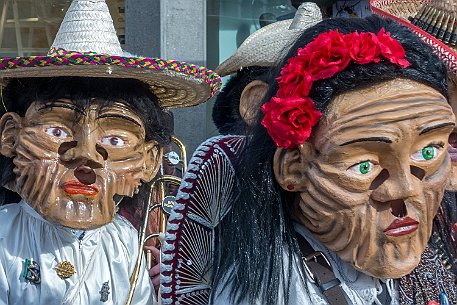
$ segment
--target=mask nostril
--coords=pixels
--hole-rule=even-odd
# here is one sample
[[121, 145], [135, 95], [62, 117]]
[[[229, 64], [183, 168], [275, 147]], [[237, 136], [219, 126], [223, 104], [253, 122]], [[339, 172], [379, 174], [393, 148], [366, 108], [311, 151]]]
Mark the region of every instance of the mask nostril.
[[453, 132], [449, 137], [449, 140], [448, 141], [450, 146], [454, 148], [457, 148], [457, 132]]
[[395, 217], [402, 218], [406, 216], [407, 216], [407, 211], [406, 206], [403, 200], [401, 199], [397, 199], [399, 200], [394, 200], [387, 202], [390, 204], [392, 216], [393, 214]]
[[107, 160], [108, 156], [108, 153], [105, 148], [104, 149], [101, 145], [97, 144], [96, 145], [96, 151], [102, 156], [104, 160]]
[[96, 176], [95, 171], [91, 168], [85, 165], [80, 165], [74, 170], [74, 174], [77, 179], [82, 183], [88, 185], [90, 185], [96, 182]]
[[411, 174], [418, 178], [419, 180], [423, 180], [423, 179], [425, 176], [425, 171], [422, 169], [418, 167], [414, 166], [410, 166], [410, 168]]
[[389, 172], [385, 169], [383, 169], [379, 174], [373, 181], [371, 184], [369, 189], [372, 190], [376, 189], [377, 188], [389, 178]]

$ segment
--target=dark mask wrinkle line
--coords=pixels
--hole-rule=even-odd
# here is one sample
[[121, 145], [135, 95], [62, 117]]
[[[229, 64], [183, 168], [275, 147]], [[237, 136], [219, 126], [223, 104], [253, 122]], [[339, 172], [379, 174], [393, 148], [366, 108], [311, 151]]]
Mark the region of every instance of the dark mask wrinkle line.
[[[376, 105], [381, 106], [386, 106], [393, 105], [399, 103], [401, 103], [406, 108], [414, 107], [419, 106], [415, 104], [419, 104], [422, 108], [421, 104], [428, 108], [432, 103], [432, 105], [436, 105], [436, 103], [440, 103], [447, 104], [447, 102], [445, 99], [436, 97], [438, 98], [422, 99], [416, 99], [418, 98], [400, 100], [400, 99], [393, 101], [392, 100], [380, 101], [377, 102]], [[366, 109], [371, 109], [373, 104], [369, 103], [362, 103], [352, 109], [355, 111], [363, 111]]]
[[[419, 107], [415, 107], [418, 109], [423, 109], [423, 111], [417, 111], [412, 114], [409, 110], [412, 105], [402, 105], [393, 109], [378, 111], [377, 108], [373, 110], [373, 107], [369, 107], [370, 111], [365, 114], [358, 113], [363, 111], [361, 110], [354, 110], [349, 113], [345, 113], [344, 117], [337, 119], [343, 124], [357, 120], [365, 119], [374, 116], [378, 119], [382, 115], [386, 115], [398, 112], [399, 113], [404, 113], [403, 117], [407, 118], [412, 115], [416, 116], [420, 116], [420, 115], [425, 113], [429, 113], [430, 105], [422, 105]], [[447, 114], [447, 107], [442, 111]]]
[[96, 118], [96, 119], [111, 118], [118, 118], [126, 120], [133, 123], [138, 126], [141, 127], [142, 125], [134, 119], [130, 117], [120, 114], [106, 113], [108, 114], [99, 114]]
[[[372, 128], [376, 131], [388, 124], [398, 123], [406, 120], [411, 119], [411, 114], [406, 114], [403, 116], [397, 117], [393, 119], [382, 121], [380, 123], [380, 119], [379, 114], [376, 118], [374, 116], [372, 121], [377, 123], [372, 123], [364, 121], [360, 122], [360, 126], [357, 126], [357, 121], [361, 121], [363, 119], [358, 119], [356, 118], [340, 124], [336, 129], [339, 132], [348, 132], [346, 131], [352, 132], [352, 130], [359, 128], [364, 129], [362, 128], [368, 129]], [[431, 117], [424, 122], [418, 131], [418, 133], [430, 122], [436, 122], [437, 119], [436, 116]], [[434, 115], [440, 116], [440, 112], [434, 112]], [[446, 115], [449, 113], [442, 113]]]
[[[426, 128], [420, 128], [422, 129], [419, 133], [419, 135], [425, 134], [429, 132], [431, 132], [438, 129], [445, 128], [450, 126], [454, 127], [455, 125], [455, 123], [453, 122], [446, 122], [444, 123], [438, 124], [430, 126], [424, 127]], [[429, 124], [425, 124], [423, 125], [427, 125]]]
[[[349, 133], [352, 135], [352, 139], [359, 138], [366, 138], [368, 133], [372, 137], [383, 137], [390, 139], [393, 143], [397, 139], [401, 137], [401, 132], [396, 128], [386, 128], [386, 124], [382, 124], [376, 123], [368, 124], [364, 124], [356, 125], [343, 125], [336, 128], [329, 133], [329, 138], [337, 139], [341, 139], [341, 134]], [[367, 130], [374, 132], [367, 133]]]
[[58, 102], [48, 102], [43, 105], [37, 110], [40, 111], [52, 108], [65, 108], [71, 110], [80, 114], [81, 115], [86, 116], [87, 114], [84, 109], [81, 108], [75, 105], [70, 103], [60, 102], [56, 101]]

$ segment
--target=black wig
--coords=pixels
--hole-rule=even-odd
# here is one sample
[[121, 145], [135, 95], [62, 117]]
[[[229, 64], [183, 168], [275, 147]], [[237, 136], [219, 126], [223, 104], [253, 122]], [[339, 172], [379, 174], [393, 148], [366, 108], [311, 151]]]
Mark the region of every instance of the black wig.
[[[58, 77], [54, 78], [31, 78], [11, 79], [3, 90], [1, 110], [16, 113], [23, 117], [30, 105], [35, 101], [43, 103], [52, 102], [62, 98], [69, 99], [82, 108], [87, 108], [93, 101], [93, 97], [103, 100], [102, 108], [109, 106], [120, 100], [127, 104], [130, 108], [144, 123], [146, 141], [154, 140], [163, 146], [169, 143], [173, 127], [173, 120], [170, 114], [160, 107], [156, 96], [150, 91], [149, 86], [138, 80], [132, 79], [86, 78], [78, 77]], [[0, 155], [0, 181], [2, 186], [14, 179], [12, 159]], [[18, 202], [21, 197], [1, 186], [0, 191], [0, 204]], [[148, 188], [142, 187], [139, 193], [127, 201], [136, 202], [135, 198], [142, 199], [146, 196], [142, 191], [148, 192]]]
[[[225, 286], [230, 287], [230, 293], [234, 305], [243, 301], [250, 303], [278, 304], [278, 293], [283, 293], [287, 304], [288, 299], [293, 258], [299, 252], [291, 219], [288, 215], [291, 203], [295, 197], [281, 188], [275, 180], [273, 170], [273, 157], [277, 147], [260, 122], [263, 114], [259, 113], [256, 124], [247, 134], [248, 143], [237, 165], [237, 186], [233, 194], [233, 206], [221, 224], [219, 234], [219, 243], [216, 250], [214, 281], [215, 290], [222, 290]], [[390, 20], [372, 16], [365, 19], [327, 19], [302, 33], [276, 70], [276, 72], [267, 83], [272, 84], [264, 99], [264, 103], [270, 100], [276, 93], [278, 88], [275, 78], [289, 58], [296, 56], [297, 49], [305, 46], [321, 33], [336, 29], [345, 34], [357, 31], [378, 33], [382, 27], [403, 45], [406, 53], [406, 58], [412, 65], [403, 69], [384, 60], [378, 63], [359, 65], [352, 63], [345, 69], [331, 78], [318, 81], [314, 83], [309, 95], [313, 100], [319, 110], [324, 114], [329, 103], [338, 95], [356, 88], [370, 87], [374, 84], [398, 78], [408, 78], [425, 84], [435, 89], [447, 97], [447, 75], [445, 67], [429, 46], [406, 28]], [[284, 267], [284, 261], [289, 261], [288, 265]]]
[[246, 86], [251, 82], [255, 80], [265, 81], [268, 77], [270, 70], [268, 67], [247, 67], [240, 70], [234, 75], [229, 80], [217, 96], [212, 112], [213, 121], [217, 128], [220, 134], [226, 135], [231, 134], [243, 134], [246, 130], [248, 126], [241, 116], [239, 109], [241, 95]]

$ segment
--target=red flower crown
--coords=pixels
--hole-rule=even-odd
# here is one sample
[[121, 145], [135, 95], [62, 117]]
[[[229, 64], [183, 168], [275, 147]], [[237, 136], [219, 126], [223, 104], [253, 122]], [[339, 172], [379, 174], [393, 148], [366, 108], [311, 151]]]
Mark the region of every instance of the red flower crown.
[[378, 63], [382, 58], [403, 68], [407, 68], [410, 64], [405, 58], [405, 51], [399, 41], [394, 39], [382, 28], [377, 35], [371, 32], [343, 34], [332, 30], [321, 34], [303, 48], [299, 48], [297, 56], [289, 59], [287, 63], [282, 69], [280, 75], [277, 79], [279, 87], [276, 96], [262, 106], [262, 110], [265, 115], [261, 123], [267, 130], [269, 134], [278, 147], [288, 149], [295, 148], [304, 143], [309, 138], [312, 128], [320, 119], [322, 115], [317, 109], [313, 101], [308, 96], [314, 81], [330, 78], [347, 67], [351, 61], [358, 64]]

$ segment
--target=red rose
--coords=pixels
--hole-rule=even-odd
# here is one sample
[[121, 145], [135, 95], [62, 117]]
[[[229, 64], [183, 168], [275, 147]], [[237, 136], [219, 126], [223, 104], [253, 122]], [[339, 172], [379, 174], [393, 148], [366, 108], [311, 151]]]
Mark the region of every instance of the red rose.
[[344, 36], [345, 41], [348, 48], [350, 57], [358, 64], [367, 64], [373, 62], [377, 63], [381, 60], [380, 55], [381, 51], [378, 45], [376, 36], [372, 33], [359, 33], [355, 32]]
[[265, 103], [262, 107], [262, 110], [265, 115], [262, 121], [262, 125], [266, 128], [269, 134], [278, 147], [282, 147], [286, 149], [294, 148], [303, 143], [309, 138], [312, 128], [320, 119], [322, 115], [316, 108], [312, 100], [308, 97], [299, 98], [299, 97], [282, 99], [277, 97], [273, 97], [270, 102]]
[[304, 48], [298, 52], [298, 56], [303, 56], [309, 60], [308, 67], [308, 72], [312, 74], [312, 79], [313, 81], [330, 78], [337, 73], [345, 69], [351, 60], [343, 35], [336, 30], [332, 31], [320, 34], [314, 41], [310, 43]]
[[311, 74], [310, 74], [305, 71], [301, 71], [300, 75], [297, 73], [293, 82], [292, 81], [288, 82], [278, 77], [279, 89], [277, 93], [276, 96], [281, 98], [292, 97], [296, 97], [307, 96], [312, 86]]
[[398, 64], [401, 68], [405, 68], [411, 65], [405, 58], [406, 54], [404, 49], [400, 43], [396, 40], [391, 37], [389, 32], [386, 33], [383, 27], [379, 32], [377, 36], [379, 46], [383, 57], [387, 58], [391, 63]]
[[311, 79], [311, 75], [307, 71], [307, 62], [303, 56], [297, 56], [292, 58], [291, 58], [281, 71], [281, 76], [277, 80], [280, 88], [277, 94], [278, 97], [303, 96], [307, 96], [311, 88], [312, 84]]

